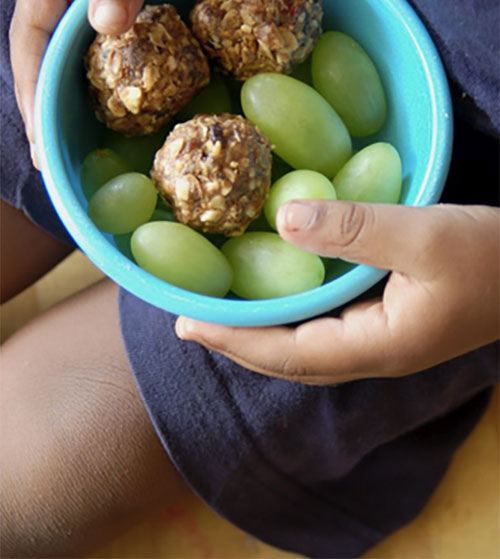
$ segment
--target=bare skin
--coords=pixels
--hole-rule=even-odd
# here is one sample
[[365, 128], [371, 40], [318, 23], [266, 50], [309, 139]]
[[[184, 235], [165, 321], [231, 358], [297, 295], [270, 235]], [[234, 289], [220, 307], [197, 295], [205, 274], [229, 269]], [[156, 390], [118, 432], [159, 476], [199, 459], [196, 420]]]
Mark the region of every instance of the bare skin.
[[73, 249], [68, 245], [62, 243], [52, 236], [41, 230], [26, 217], [23, 212], [12, 207], [0, 200], [0, 251], [1, 256], [0, 267], [0, 303], [4, 303], [43, 276], [69, 254]]
[[[128, 364], [119, 328], [117, 304], [117, 287], [110, 280], [105, 280], [45, 312], [9, 338], [0, 348], [0, 493], [1, 557], [70, 557], [86, 555], [142, 519], [181, 497], [188, 489], [174, 468], [155, 433], [139, 395]], [[14, 296], [61, 261], [72, 249], [41, 231], [21, 212], [2, 202], [1, 239], [2, 301]]]
[[329, 384], [370, 377], [397, 377], [417, 372], [497, 340], [499, 336], [500, 211], [494, 207], [444, 205], [422, 208], [391, 205], [311, 200], [290, 202], [281, 207], [278, 216], [278, 230], [284, 239], [306, 250], [325, 256], [336, 257], [393, 271], [381, 298], [348, 307], [339, 318], [320, 318], [311, 320], [297, 327], [255, 328], [233, 328], [180, 318], [176, 327], [181, 338], [198, 342], [257, 372], [310, 384]]
[[[182, 497], [188, 489], [173, 466], [155, 433], [139, 395], [129, 367], [119, 328], [117, 302], [117, 287], [109, 280], [105, 280], [50, 309], [10, 337], [0, 348], [0, 495], [1, 557], [70, 557], [86, 555], [155, 511]], [[60, 262], [72, 249], [39, 229], [20, 211], [1, 203], [1, 296], [4, 301], [17, 294]]]
[[63, 302], [37, 318], [6, 341], [1, 348], [0, 433], [0, 517], [2, 529], [1, 557], [62, 557], [83, 556], [111, 539], [130, 526], [182, 496], [187, 489], [158, 440], [140, 398], [129, 368], [119, 329], [117, 306], [117, 288], [109, 279], [104, 281]]

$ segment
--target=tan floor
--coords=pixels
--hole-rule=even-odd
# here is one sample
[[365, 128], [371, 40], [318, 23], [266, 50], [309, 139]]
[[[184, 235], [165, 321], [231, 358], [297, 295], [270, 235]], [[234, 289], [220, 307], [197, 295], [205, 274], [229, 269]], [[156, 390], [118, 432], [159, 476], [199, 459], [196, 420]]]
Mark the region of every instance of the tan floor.
[[[499, 394], [497, 390], [487, 413], [466, 443], [459, 451], [440, 486], [422, 513], [409, 525], [392, 536], [364, 556], [371, 559], [500, 559], [499, 460]], [[213, 513], [194, 496], [187, 500], [138, 526], [113, 543], [91, 557], [95, 558], [123, 559], [127, 558], [204, 559], [277, 559], [294, 556], [267, 546], [246, 535]], [[74, 253], [56, 269], [31, 288], [1, 307], [1, 340], [5, 338], [35, 314], [47, 308], [58, 300], [95, 281], [103, 276], [79, 253]]]

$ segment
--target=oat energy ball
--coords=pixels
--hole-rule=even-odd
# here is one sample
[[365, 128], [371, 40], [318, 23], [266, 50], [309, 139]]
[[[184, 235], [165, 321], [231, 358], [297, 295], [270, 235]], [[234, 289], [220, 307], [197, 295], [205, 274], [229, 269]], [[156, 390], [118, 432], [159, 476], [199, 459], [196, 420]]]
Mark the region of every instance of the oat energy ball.
[[181, 19], [173, 5], [148, 5], [139, 14], [132, 28], [118, 36], [98, 34], [88, 50], [84, 60], [90, 85], [91, 96], [97, 117], [110, 128], [128, 136], [149, 134], [158, 130], [203, 87], [209, 83], [209, 70], [208, 63], [197, 41]]
[[196, 229], [211, 233], [219, 233], [230, 236], [242, 234], [251, 221], [258, 216], [268, 195], [271, 178], [271, 147], [269, 142], [251, 122], [240, 116], [225, 113], [217, 115], [197, 115], [189, 121], [176, 125], [156, 155], [151, 175], [161, 194], [172, 207], [177, 220]]
[[312, 51], [315, 43], [321, 34], [322, 0], [201, 0], [195, 5], [190, 14], [193, 32], [199, 40], [211, 61], [223, 72], [239, 80], [244, 80], [260, 72], [272, 72], [289, 73], [295, 65], [303, 61]]

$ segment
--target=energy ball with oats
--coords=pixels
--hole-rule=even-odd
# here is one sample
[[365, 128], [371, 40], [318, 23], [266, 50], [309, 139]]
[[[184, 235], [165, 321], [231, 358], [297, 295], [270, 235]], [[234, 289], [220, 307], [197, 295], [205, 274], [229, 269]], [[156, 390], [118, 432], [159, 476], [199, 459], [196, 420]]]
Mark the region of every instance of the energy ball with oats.
[[110, 128], [128, 136], [149, 134], [158, 130], [203, 87], [209, 83], [209, 66], [198, 42], [180, 18], [173, 5], [146, 6], [139, 14], [133, 26], [126, 32], [118, 36], [98, 34], [85, 56], [85, 63], [90, 84], [91, 98], [98, 118]]
[[289, 73], [295, 65], [303, 61], [312, 51], [315, 43], [321, 34], [322, 0], [200, 0], [191, 11], [192, 29], [210, 59], [222, 72], [239, 80], [245, 80], [260, 72], [272, 72]]
[[224, 113], [217, 115], [197, 115], [189, 121], [176, 125], [156, 155], [151, 175], [162, 197], [172, 206], [176, 219], [180, 222], [208, 233], [218, 233], [228, 236], [235, 236], [243, 233], [251, 221], [259, 215], [268, 195], [271, 178], [271, 145], [256, 126], [241, 116]]

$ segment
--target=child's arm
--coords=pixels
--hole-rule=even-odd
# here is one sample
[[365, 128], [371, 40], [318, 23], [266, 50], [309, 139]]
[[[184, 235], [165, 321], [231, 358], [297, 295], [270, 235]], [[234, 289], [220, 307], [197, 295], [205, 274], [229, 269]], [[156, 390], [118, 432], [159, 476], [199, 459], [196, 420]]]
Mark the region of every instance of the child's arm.
[[419, 371], [494, 341], [499, 337], [499, 297], [500, 211], [494, 207], [441, 205], [425, 208], [414, 208], [396, 205], [368, 204], [308, 200], [292, 202], [281, 208], [278, 217], [280, 234], [286, 240], [312, 252], [392, 270], [382, 298], [350, 306], [337, 318], [319, 318], [296, 327], [258, 328], [234, 328], [207, 324], [182, 318], [177, 323], [177, 333], [182, 338], [196, 341], [257, 372], [311, 384], [329, 384], [369, 377], [401, 376]]

